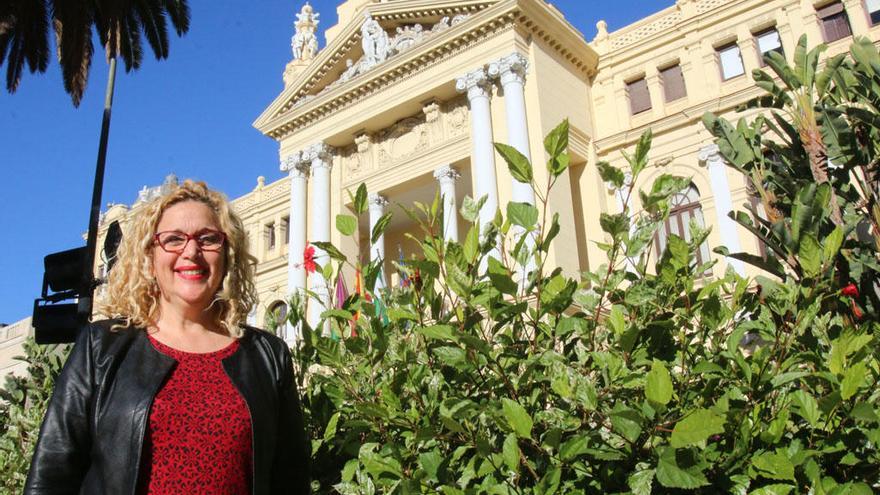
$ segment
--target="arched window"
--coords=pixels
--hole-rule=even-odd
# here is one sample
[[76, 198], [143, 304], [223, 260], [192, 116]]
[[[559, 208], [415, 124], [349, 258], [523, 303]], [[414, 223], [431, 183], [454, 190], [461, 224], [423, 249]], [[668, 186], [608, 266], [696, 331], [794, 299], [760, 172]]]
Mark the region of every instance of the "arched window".
[[[700, 193], [692, 183], [687, 190], [676, 194], [670, 198], [670, 209], [668, 217], [658, 230], [655, 240], [658, 256], [661, 256], [666, 247], [668, 235], [676, 235], [690, 242], [691, 236], [689, 224], [693, 219], [699, 227], [705, 228], [705, 223], [700, 202]], [[709, 244], [705, 241], [696, 252], [696, 263], [699, 265], [710, 260]]]
[[287, 316], [288, 309], [287, 304], [283, 301], [278, 300], [272, 303], [267, 311], [266, 318], [267, 322], [272, 322], [277, 327], [279, 323], [284, 321]]

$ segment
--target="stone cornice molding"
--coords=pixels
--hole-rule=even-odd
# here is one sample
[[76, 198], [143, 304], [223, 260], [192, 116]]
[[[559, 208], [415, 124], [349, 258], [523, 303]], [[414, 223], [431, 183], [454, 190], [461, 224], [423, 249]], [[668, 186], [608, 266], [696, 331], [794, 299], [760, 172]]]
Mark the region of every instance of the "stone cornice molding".
[[488, 68], [488, 73], [491, 78], [498, 78], [503, 86], [512, 83], [524, 84], [529, 67], [529, 61], [525, 56], [517, 52], [515, 52], [489, 63]]
[[[360, 21], [351, 23], [345, 32], [340, 34], [336, 45], [325, 48], [313, 63], [312, 72], [304, 73], [300, 81], [294, 83], [273, 102], [254, 123], [255, 127], [268, 136], [278, 140], [310, 125], [328, 115], [348, 107], [398, 82], [412, 77], [499, 33], [512, 29], [521, 29], [544, 43], [586, 77], [592, 77], [596, 72], [598, 53], [584, 41], [582, 34], [569, 24], [555, 8], [544, 3], [531, 0], [505, 0], [493, 4], [489, 2], [475, 2], [457, 5], [458, 11], [472, 14], [467, 20], [449, 28], [433, 37], [430, 42], [418, 45], [365, 74], [294, 107], [294, 103], [300, 98], [315, 93], [314, 89], [333, 70], [348, 52], [348, 47], [360, 41]], [[369, 10], [375, 20], [400, 20], [437, 11], [434, 2], [389, 2], [369, 5]], [[409, 5], [424, 4], [424, 11], [414, 10], [400, 13], [401, 4]], [[398, 9], [398, 12], [384, 13], [386, 9]]]
[[470, 71], [463, 76], [456, 79], [455, 87], [458, 92], [462, 93], [466, 92], [469, 100], [473, 100], [481, 97], [488, 98], [491, 94], [491, 83], [486, 70], [481, 67]]
[[434, 170], [433, 177], [442, 183], [447, 182], [453, 182], [462, 177], [456, 169], [449, 165], [444, 165]]

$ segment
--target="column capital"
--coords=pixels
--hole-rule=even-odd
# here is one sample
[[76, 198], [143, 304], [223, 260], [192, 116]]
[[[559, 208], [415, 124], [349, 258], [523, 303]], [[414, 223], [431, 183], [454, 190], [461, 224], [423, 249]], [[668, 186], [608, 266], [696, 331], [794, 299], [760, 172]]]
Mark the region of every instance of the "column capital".
[[307, 178], [309, 174], [309, 162], [303, 159], [303, 153], [298, 151], [285, 157], [281, 162], [280, 169], [283, 172], [288, 172], [291, 177], [302, 178]]
[[456, 169], [449, 165], [443, 165], [435, 170], [433, 174], [434, 178], [442, 183], [448, 181], [453, 182], [459, 178], [460, 178], [460, 174]]
[[383, 211], [385, 207], [389, 203], [387, 199], [383, 196], [377, 193], [370, 193], [368, 196], [368, 203], [370, 211], [376, 210]]
[[481, 67], [471, 71], [456, 79], [456, 90], [461, 93], [467, 92], [469, 101], [479, 97], [489, 97], [491, 89], [491, 83], [485, 69]]
[[334, 149], [330, 146], [323, 142], [318, 142], [305, 149], [302, 153], [303, 159], [311, 162], [311, 169], [326, 167], [328, 169], [332, 167], [331, 157]]
[[502, 86], [515, 82], [523, 85], [529, 68], [529, 61], [525, 56], [517, 52], [514, 52], [490, 63], [488, 67], [488, 75], [492, 78], [499, 78]]
[[707, 166], [711, 163], [717, 162], [722, 163], [724, 162], [724, 157], [720, 154], [720, 149], [717, 144], [711, 143], [701, 147], [698, 154], [699, 163], [703, 166]]

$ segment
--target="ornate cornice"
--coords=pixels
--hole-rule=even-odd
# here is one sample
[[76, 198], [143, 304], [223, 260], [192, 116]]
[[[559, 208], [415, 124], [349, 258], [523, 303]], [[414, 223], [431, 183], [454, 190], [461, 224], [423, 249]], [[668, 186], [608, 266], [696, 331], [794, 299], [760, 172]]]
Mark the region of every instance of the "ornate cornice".
[[[263, 114], [254, 124], [264, 134], [278, 140], [302, 129], [327, 116], [350, 106], [392, 85], [411, 78], [489, 38], [512, 29], [521, 29], [544, 42], [562, 58], [587, 77], [591, 77], [595, 72], [598, 56], [585, 42], [581, 34], [568, 23], [556, 9], [543, 3], [529, 0], [504, 0], [493, 5], [489, 2], [479, 2], [442, 8], [472, 14], [468, 19], [432, 37], [431, 42], [417, 45], [403, 55], [389, 60], [376, 69], [294, 107], [294, 103], [300, 98], [314, 92], [313, 88], [326, 77], [333, 67], [332, 60], [338, 62], [343, 59], [352, 44], [360, 41], [359, 22], [351, 23], [339, 37], [346, 39], [333, 48], [333, 55], [321, 53], [314, 63], [321, 68], [305, 75], [300, 83], [291, 85]], [[373, 19], [399, 22], [439, 11], [429, 2], [425, 2], [425, 11], [386, 12], [382, 9], [401, 8], [393, 2], [385, 4], [369, 4]]]

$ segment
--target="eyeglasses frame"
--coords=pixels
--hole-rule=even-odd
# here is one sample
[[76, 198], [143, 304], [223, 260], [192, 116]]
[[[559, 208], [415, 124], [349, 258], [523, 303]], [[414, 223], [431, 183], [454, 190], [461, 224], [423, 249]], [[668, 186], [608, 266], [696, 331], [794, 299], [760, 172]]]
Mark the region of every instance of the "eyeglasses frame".
[[[194, 241], [199, 250], [205, 252], [219, 252], [226, 244], [228, 237], [224, 232], [211, 229], [205, 229], [193, 234], [188, 234], [184, 232], [176, 230], [173, 230], [158, 232], [154, 234], [154, 242], [164, 251], [168, 253], [178, 254], [182, 254], [190, 241]], [[187, 240], [179, 250], [170, 250], [165, 248], [159, 240], [160, 235], [167, 233], [178, 233], [183, 235]], [[221, 238], [221, 241], [217, 249], [207, 249], [200, 245], [197, 239], [198, 236], [209, 232], [219, 234]]]

